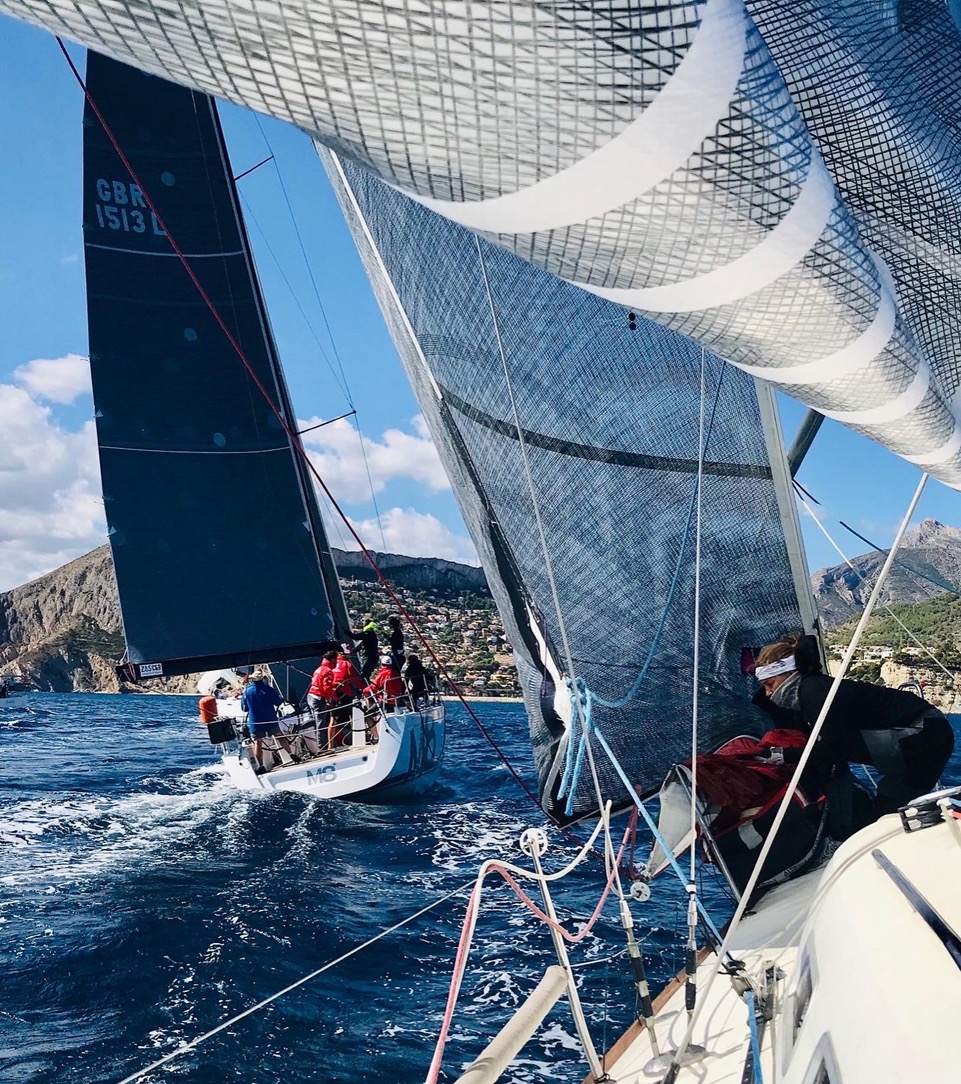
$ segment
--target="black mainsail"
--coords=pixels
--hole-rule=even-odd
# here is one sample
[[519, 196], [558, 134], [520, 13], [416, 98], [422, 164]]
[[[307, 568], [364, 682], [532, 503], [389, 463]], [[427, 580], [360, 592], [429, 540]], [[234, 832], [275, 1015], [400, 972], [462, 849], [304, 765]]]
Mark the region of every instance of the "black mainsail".
[[[296, 425], [249, 250], [213, 99], [90, 52], [87, 67], [88, 100], [84, 114], [84, 230], [90, 356], [106, 517], [119, 591], [130, 675], [139, 678], [315, 655], [326, 641], [344, 636], [348, 621], [317, 502], [300, 454], [210, 309], [214, 308], [292, 431]], [[168, 230], [193, 270], [210, 305], [190, 277], [166, 234]], [[129, 164], [117, 153], [104, 123]]]

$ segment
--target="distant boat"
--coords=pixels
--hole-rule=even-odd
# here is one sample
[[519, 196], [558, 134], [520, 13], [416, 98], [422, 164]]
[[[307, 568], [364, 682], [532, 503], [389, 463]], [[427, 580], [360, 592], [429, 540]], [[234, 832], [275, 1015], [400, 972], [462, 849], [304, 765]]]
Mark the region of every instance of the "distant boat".
[[[350, 621], [301, 447], [293, 411], [255, 272], [214, 100], [91, 52], [87, 64], [88, 101], [84, 114], [84, 237], [91, 368], [105, 509], [122, 614], [126, 655], [118, 670], [128, 681], [271, 662], [289, 701], [298, 705], [322, 653], [349, 639]], [[322, 753], [304, 737], [302, 761], [256, 775], [240, 725], [211, 730], [229, 777], [242, 789], [301, 791], [316, 796], [384, 800], [431, 783], [444, 752], [444, 705], [435, 697], [419, 711], [398, 706], [386, 714], [377, 744], [369, 742], [362, 712], [348, 748]], [[314, 724], [306, 712], [284, 722], [292, 729], [310, 731]]]

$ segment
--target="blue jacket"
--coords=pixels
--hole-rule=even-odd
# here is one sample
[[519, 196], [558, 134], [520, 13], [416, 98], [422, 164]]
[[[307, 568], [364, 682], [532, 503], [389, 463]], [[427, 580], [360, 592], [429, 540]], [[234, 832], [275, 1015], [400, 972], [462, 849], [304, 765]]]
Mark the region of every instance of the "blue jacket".
[[283, 702], [279, 692], [265, 681], [249, 682], [242, 695], [241, 703], [248, 713], [247, 721], [250, 726], [260, 723], [272, 722], [278, 719], [278, 708]]

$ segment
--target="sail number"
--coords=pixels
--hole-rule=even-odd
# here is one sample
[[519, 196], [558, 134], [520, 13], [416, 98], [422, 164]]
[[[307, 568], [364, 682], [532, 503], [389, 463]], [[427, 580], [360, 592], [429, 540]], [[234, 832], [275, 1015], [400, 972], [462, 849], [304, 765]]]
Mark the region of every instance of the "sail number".
[[334, 782], [336, 778], [336, 769], [334, 765], [326, 765], [315, 772], [308, 770], [306, 774], [308, 782], [311, 784], [317, 783], [324, 784]]
[[100, 178], [96, 183], [97, 201], [94, 208], [99, 227], [142, 234], [149, 231], [156, 236], [167, 236], [157, 217], [147, 206], [140, 186], [134, 183]]

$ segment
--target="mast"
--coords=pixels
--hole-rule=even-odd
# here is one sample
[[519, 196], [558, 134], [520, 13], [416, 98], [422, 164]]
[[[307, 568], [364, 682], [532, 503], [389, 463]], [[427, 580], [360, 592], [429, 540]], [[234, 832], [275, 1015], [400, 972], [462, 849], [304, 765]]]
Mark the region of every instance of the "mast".
[[[793, 475], [786, 453], [773, 385], [756, 377], [754, 382], [769, 459], [780, 518], [783, 528], [789, 563], [804, 631], [814, 633], [819, 625], [798, 516], [792, 481]], [[816, 425], [810, 439], [817, 431]]]

